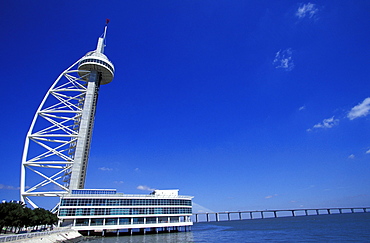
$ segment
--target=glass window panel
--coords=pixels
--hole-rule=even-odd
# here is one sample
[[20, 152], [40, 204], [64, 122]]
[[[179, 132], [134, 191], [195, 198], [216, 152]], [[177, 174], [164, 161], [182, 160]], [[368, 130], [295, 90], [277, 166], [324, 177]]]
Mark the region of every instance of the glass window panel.
[[67, 214], [67, 209], [61, 209], [59, 213], [60, 216], [66, 216]]
[[120, 218], [119, 220], [119, 224], [122, 225], [131, 224], [131, 218]]
[[95, 211], [95, 215], [104, 215], [105, 213], [105, 209], [103, 208], [96, 208]]
[[154, 214], [162, 214], [163, 213], [162, 210], [163, 212], [162, 208], [154, 208]]
[[158, 217], [158, 223], [168, 223], [168, 217]]
[[144, 218], [133, 218], [133, 224], [144, 224]]
[[90, 208], [83, 208], [83, 215], [90, 215]]
[[76, 226], [88, 226], [88, 224], [89, 220], [87, 219], [76, 219]]
[[146, 219], [146, 223], [148, 224], [152, 224], [156, 223], [156, 217], [149, 217], [147, 218]]
[[91, 219], [91, 225], [103, 225], [103, 219]]
[[76, 208], [76, 212], [75, 215], [78, 216], [82, 216], [82, 208], [78, 208], [77, 210]]
[[116, 218], [107, 218], [105, 221], [105, 225], [117, 225], [117, 223], [118, 219]]
[[170, 217], [170, 221], [171, 223], [175, 223], [179, 222], [179, 217]]
[[75, 209], [68, 209], [67, 216], [75, 216]]

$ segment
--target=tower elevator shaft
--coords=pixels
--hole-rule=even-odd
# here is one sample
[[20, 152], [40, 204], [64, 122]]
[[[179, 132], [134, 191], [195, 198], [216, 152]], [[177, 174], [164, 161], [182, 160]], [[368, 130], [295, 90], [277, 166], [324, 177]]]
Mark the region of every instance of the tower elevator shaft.
[[101, 77], [97, 70], [92, 70], [90, 74], [87, 85], [87, 89], [84, 102], [82, 114], [79, 127], [79, 133], [75, 150], [74, 159], [74, 164], [72, 168], [69, 185], [69, 190], [79, 189], [83, 189], [85, 183], [88, 160], [90, 150], [91, 142], [96, 110]]

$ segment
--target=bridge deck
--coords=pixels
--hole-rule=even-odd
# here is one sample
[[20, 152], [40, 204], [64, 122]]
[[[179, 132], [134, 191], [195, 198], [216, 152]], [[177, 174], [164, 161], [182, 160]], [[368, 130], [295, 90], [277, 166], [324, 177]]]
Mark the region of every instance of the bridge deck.
[[269, 210], [261, 210], [245, 211], [215, 212], [197, 213], [193, 213], [193, 222], [208, 222], [223, 221], [238, 220], [264, 218], [272, 218], [292, 216], [306, 216], [311, 215], [332, 214], [351, 213], [366, 212], [364, 213], [370, 212], [370, 207], [357, 207], [351, 208], [345, 207], [347, 208], [318, 208], [296, 209], [291, 209]]

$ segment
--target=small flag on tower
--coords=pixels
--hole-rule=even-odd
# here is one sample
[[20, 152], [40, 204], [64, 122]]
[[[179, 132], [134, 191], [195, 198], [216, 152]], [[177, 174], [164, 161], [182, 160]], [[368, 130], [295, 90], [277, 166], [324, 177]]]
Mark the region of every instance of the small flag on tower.
[[110, 19], [106, 19], [106, 26], [110, 21]]

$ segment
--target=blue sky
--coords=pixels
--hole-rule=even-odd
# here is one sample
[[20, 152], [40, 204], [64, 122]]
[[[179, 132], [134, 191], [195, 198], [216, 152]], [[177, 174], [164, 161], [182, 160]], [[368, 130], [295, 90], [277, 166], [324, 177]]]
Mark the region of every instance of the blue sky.
[[[97, 38], [102, 34], [106, 17], [110, 19], [105, 53], [116, 67], [115, 78], [111, 84], [101, 86], [87, 176], [86, 188], [114, 188], [123, 193], [149, 193], [151, 189], [180, 189], [181, 194], [195, 196], [194, 202], [210, 210], [218, 211], [349, 206], [369, 206], [370, 200], [370, 112], [370, 85], [368, 72], [370, 51], [369, 17], [370, 1], [274, 1], [270, 0], [234, 1], [81, 1], [15, 1], [4, 2], [0, 11], [2, 88], [1, 93], [1, 145], [0, 199], [18, 199], [21, 158], [25, 137], [34, 114], [44, 95], [59, 74], [90, 50], [95, 49]], [[44, 201], [45, 208], [51, 207], [51, 202]]]

